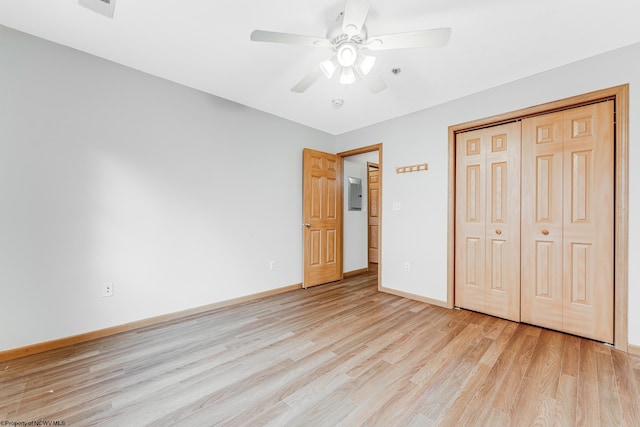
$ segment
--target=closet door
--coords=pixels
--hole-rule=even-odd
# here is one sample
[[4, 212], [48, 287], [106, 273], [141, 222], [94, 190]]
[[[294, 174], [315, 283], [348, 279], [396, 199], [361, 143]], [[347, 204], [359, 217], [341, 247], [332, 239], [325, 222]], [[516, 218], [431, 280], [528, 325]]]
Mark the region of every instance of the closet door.
[[523, 120], [522, 215], [522, 320], [531, 323], [607, 342], [613, 342], [613, 213], [614, 203], [613, 102], [604, 102], [561, 112]]
[[517, 122], [458, 134], [456, 138], [456, 204], [456, 264], [455, 302], [457, 306], [516, 321], [520, 320], [520, 136], [520, 123]]
[[564, 124], [563, 113], [554, 113], [523, 120], [522, 129], [522, 269], [521, 277], [522, 289], [522, 304], [521, 309], [522, 321], [551, 329], [562, 330], [563, 282], [563, 188]]

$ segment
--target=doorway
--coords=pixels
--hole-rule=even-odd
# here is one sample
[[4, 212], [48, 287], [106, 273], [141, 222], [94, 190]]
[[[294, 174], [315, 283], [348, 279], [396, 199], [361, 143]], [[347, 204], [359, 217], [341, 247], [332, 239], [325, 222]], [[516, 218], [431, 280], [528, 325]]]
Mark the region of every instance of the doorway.
[[456, 136], [461, 132], [484, 128], [530, 117], [538, 116], [579, 106], [609, 100], [613, 101], [615, 108], [615, 150], [614, 173], [615, 188], [614, 195], [614, 261], [614, 345], [616, 349], [627, 352], [628, 348], [627, 334], [628, 322], [628, 286], [627, 282], [628, 262], [627, 244], [628, 230], [628, 106], [628, 84], [542, 105], [449, 127], [449, 195], [448, 290], [448, 305], [453, 308], [456, 272], [455, 267], [456, 235], [455, 221], [458, 208], [456, 198]]
[[[364, 253], [364, 261], [361, 268], [344, 267], [345, 248], [343, 243], [345, 215], [348, 210], [348, 205], [363, 195], [360, 189], [353, 199], [345, 198], [345, 188], [350, 189], [349, 176], [344, 176], [343, 171], [346, 158], [360, 156], [365, 159], [360, 178], [354, 177], [353, 182], [361, 185], [363, 178], [367, 183], [367, 160], [375, 160], [378, 166], [377, 204], [378, 234], [374, 237], [378, 241], [374, 244], [381, 253], [381, 213], [379, 207], [382, 191], [382, 144], [377, 144], [335, 154], [304, 148], [303, 156], [303, 288], [320, 285], [369, 271], [368, 255], [370, 243], [367, 238], [367, 209], [362, 213], [362, 203], [356, 203], [360, 216], [364, 213], [364, 240], [353, 252]], [[378, 289], [380, 290], [381, 256], [378, 256], [378, 262], [374, 268], [377, 278]], [[351, 248], [346, 248], [350, 255]]]
[[[360, 171], [359, 176], [365, 185], [362, 186], [362, 195], [363, 203], [360, 211], [349, 211], [347, 205], [343, 211], [343, 259], [344, 273], [346, 277], [372, 270], [377, 272], [379, 289], [382, 262], [381, 251], [381, 211], [380, 207], [382, 188], [382, 143], [343, 152], [337, 154], [343, 161], [343, 168], [345, 176], [345, 199], [348, 199], [347, 188], [349, 164], [355, 164], [354, 170]], [[376, 169], [374, 191], [370, 191], [372, 187], [369, 181], [370, 169]], [[359, 228], [356, 230], [350, 230], [349, 226], [351, 222]], [[375, 262], [370, 262], [372, 254], [375, 258]], [[372, 196], [376, 200], [371, 200]], [[372, 233], [372, 224], [374, 228]]]
[[613, 100], [596, 103], [457, 134], [456, 219], [456, 273], [455, 302], [456, 306], [574, 334], [604, 342], [613, 343], [613, 125]]

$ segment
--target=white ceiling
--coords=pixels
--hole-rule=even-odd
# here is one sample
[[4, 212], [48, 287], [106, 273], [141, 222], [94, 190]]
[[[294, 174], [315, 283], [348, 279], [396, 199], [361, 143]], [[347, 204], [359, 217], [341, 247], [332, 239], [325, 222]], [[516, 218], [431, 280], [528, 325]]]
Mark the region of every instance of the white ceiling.
[[[325, 48], [250, 42], [249, 36], [253, 28], [323, 37], [344, 7], [343, 0], [117, 0], [114, 18], [109, 19], [78, 5], [78, 0], [0, 0], [0, 24], [58, 43], [333, 134], [338, 134], [422, 109], [620, 47], [640, 42], [640, 0], [373, 0], [366, 23], [370, 36], [444, 27], [453, 28], [449, 45], [443, 48], [378, 51], [375, 68], [387, 82], [388, 89], [376, 95], [370, 94], [361, 82], [345, 87], [335, 79], [319, 81], [303, 94], [292, 93], [289, 89], [332, 52]], [[330, 101], [335, 98], [345, 99], [342, 109], [334, 109]], [[393, 75], [390, 70], [395, 67], [403, 69], [399, 75]]]

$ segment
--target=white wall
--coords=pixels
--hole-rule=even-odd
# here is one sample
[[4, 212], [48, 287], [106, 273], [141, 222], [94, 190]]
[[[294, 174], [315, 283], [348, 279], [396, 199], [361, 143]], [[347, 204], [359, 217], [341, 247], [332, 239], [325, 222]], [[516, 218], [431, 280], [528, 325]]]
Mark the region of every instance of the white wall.
[[[0, 43], [0, 302], [0, 351], [95, 330], [302, 282], [301, 169], [303, 147], [333, 152], [336, 137], [190, 89], [3, 27]], [[114, 297], [101, 298], [101, 284], [114, 282]], [[269, 271], [269, 260], [276, 261], [275, 271]]]
[[[640, 346], [640, 311], [635, 309], [640, 299], [640, 264], [634, 261], [640, 258], [640, 224], [637, 219], [640, 211], [640, 150], [635, 149], [639, 143], [636, 129], [640, 128], [640, 50], [640, 43], [546, 72], [426, 110], [338, 136], [337, 143], [340, 150], [346, 150], [382, 141], [384, 158], [382, 211], [383, 217], [382, 236], [383, 286], [442, 301], [446, 300], [447, 280], [447, 232], [448, 126], [511, 111], [625, 83], [630, 83], [630, 131], [629, 150], [630, 154], [629, 237], [629, 343]], [[395, 166], [429, 162], [429, 171], [410, 174], [395, 174]], [[411, 272], [405, 272], [402, 267], [405, 260], [412, 263]], [[392, 202], [400, 202], [401, 211], [392, 211]]]
[[[640, 153], [635, 130], [640, 124], [640, 45], [634, 45], [407, 116], [335, 137], [2, 27], [0, 43], [0, 302], [0, 351], [89, 331], [302, 282], [301, 155], [303, 146], [334, 153], [381, 142], [384, 146], [382, 254], [383, 286], [439, 300], [446, 300], [447, 196], [447, 126], [624, 83], [630, 83], [630, 131], [629, 342], [640, 345], [640, 271], [640, 225], [635, 219], [640, 212]], [[395, 166], [429, 162], [429, 172], [394, 174]], [[99, 287], [107, 282], [115, 283], [115, 296], [103, 299]], [[413, 264], [410, 272], [402, 271], [405, 260]], [[268, 271], [269, 260], [276, 260], [276, 270]], [[401, 203], [399, 212], [391, 209], [393, 201]]]

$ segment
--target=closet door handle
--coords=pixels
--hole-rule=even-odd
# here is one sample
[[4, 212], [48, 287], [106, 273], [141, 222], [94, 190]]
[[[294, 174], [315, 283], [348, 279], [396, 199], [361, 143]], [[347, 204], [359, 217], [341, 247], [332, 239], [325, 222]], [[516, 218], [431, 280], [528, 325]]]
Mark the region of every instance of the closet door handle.
[[503, 232], [499, 229], [496, 229], [495, 232], [497, 235], [501, 235], [502, 233]]
[[546, 236], [547, 235], [549, 235], [549, 230], [543, 229], [542, 232], [542, 234]]

